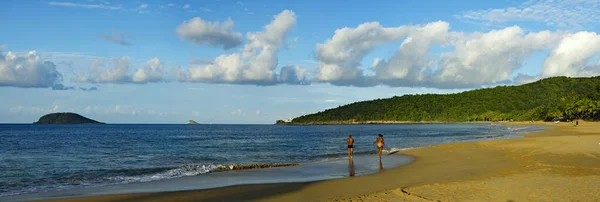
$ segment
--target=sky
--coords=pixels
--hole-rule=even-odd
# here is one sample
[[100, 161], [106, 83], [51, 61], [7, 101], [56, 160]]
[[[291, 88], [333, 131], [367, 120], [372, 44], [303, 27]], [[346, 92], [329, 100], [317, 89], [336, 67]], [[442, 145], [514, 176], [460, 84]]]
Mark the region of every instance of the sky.
[[279, 119], [287, 119], [359, 101], [411, 94], [444, 94], [503, 85], [519, 85], [554, 76], [587, 77], [600, 75], [600, 0], [461, 1], [386, 0], [376, 1], [319, 1], [153, 0], [120, 1], [114, 0], [6, 0], [0, 7], [0, 115], [0, 123], [32, 123], [45, 114], [55, 112], [74, 112], [106, 123], [186, 123], [189, 119], [201, 123], [270, 124]]

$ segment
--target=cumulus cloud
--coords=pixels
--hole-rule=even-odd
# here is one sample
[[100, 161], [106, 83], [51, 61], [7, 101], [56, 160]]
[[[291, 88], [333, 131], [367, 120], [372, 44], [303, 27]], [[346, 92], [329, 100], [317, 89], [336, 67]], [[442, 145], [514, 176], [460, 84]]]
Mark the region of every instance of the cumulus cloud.
[[[377, 85], [444, 88], [473, 88], [492, 85], [531, 82], [531, 80], [553, 76], [594, 76], [600, 73], [600, 65], [589, 64], [593, 58], [600, 53], [600, 38], [596, 33], [588, 32], [571, 33], [562, 31], [549, 31], [529, 32], [517, 26], [485, 32], [476, 32], [470, 33], [450, 31], [448, 22], [439, 21], [423, 25], [393, 27], [387, 28], [375, 23], [364, 23], [355, 28], [337, 29], [332, 38], [316, 46], [316, 58], [319, 62], [318, 70], [315, 77], [317, 81], [346, 86], [372, 86]], [[522, 75], [514, 76], [525, 60], [531, 57], [534, 53], [552, 50], [544, 63], [542, 75]], [[378, 57], [366, 69], [362, 64], [365, 56], [379, 46], [395, 42], [402, 39], [404, 39], [394, 55], [387, 59]], [[431, 50], [436, 47], [447, 47], [450, 51], [432, 53]]]
[[100, 35], [100, 37], [105, 39], [110, 42], [111, 42], [125, 46], [128, 46], [132, 44], [124, 39], [124, 35], [120, 34], [116, 32], [114, 32], [110, 35]]
[[574, 77], [579, 76], [595, 76], [600, 74], [599, 68], [596, 67], [599, 65], [592, 65], [588, 66], [588, 63], [592, 57], [597, 56], [600, 52], [600, 37], [597, 33], [584, 31], [568, 35], [561, 40], [559, 44], [550, 54], [545, 60], [543, 66], [543, 77], [557, 76], [561, 75]]
[[154, 58], [146, 62], [145, 67], [139, 69], [133, 74], [132, 81], [136, 83], [160, 82], [163, 81], [164, 73], [164, 65], [158, 58]]
[[421, 83], [428, 79], [427, 77], [431, 75], [432, 69], [436, 59], [431, 56], [430, 49], [435, 45], [446, 45], [454, 38], [458, 37], [458, 33], [449, 33], [449, 24], [446, 22], [439, 21], [420, 26], [407, 27], [406, 37], [394, 55], [389, 60], [384, 60], [377, 58], [373, 63], [372, 67], [375, 72], [374, 78], [383, 83], [391, 86], [408, 85], [413, 85], [417, 83]]
[[[126, 56], [112, 59], [112, 65], [106, 68], [105, 60], [95, 60], [89, 68], [88, 74], [79, 74], [75, 80], [76, 82], [85, 83], [114, 83], [118, 84], [129, 83], [136, 83], [141, 84], [155, 82], [162, 82], [165, 74], [164, 65], [158, 58], [154, 58], [148, 61], [145, 66], [136, 70], [132, 68], [131, 59], [130, 57]], [[130, 74], [130, 69], [134, 70], [134, 74]]]
[[254, 84], [259, 85], [271, 85], [283, 82], [287, 82], [300, 83], [305, 77], [305, 71], [295, 67], [284, 67], [279, 77], [275, 71], [278, 64], [277, 55], [292, 27], [296, 22], [296, 15], [291, 11], [285, 10], [275, 16], [269, 24], [265, 26], [263, 32], [246, 33], [247, 41], [242, 52], [238, 53], [220, 55], [212, 61], [205, 64], [201, 64], [195, 65], [180, 73], [178, 77], [180, 81], [216, 83]]
[[295, 84], [299, 85], [308, 84], [307, 81], [307, 74], [308, 70], [306, 69], [301, 68], [298, 66], [287, 65], [283, 67], [282, 67], [280, 71], [279, 77], [279, 81], [283, 83], [291, 84]]
[[334, 36], [322, 44], [316, 44], [316, 57], [320, 63], [318, 72], [316, 76], [317, 80], [343, 85], [351, 83], [355, 83], [362, 78], [363, 72], [359, 67], [364, 56], [377, 47], [401, 39], [409, 31], [404, 27], [383, 28], [378, 22], [363, 23], [355, 28], [344, 28], [336, 30]]
[[7, 86], [27, 88], [42, 88], [53, 87], [57, 90], [62, 90], [67, 88], [62, 85], [62, 74], [58, 72], [54, 63], [47, 61], [42, 61], [39, 55], [34, 51], [28, 51], [24, 56], [19, 56], [10, 51], [4, 55], [0, 47], [0, 87]]
[[521, 67], [523, 61], [531, 56], [534, 52], [545, 50], [555, 46], [556, 42], [562, 37], [562, 33], [553, 33], [549, 31], [533, 32], [527, 33], [518, 26], [514, 26], [499, 30], [495, 30], [485, 33], [474, 33], [463, 38], [451, 42], [455, 50], [454, 51], [443, 54], [438, 64], [438, 69], [433, 76], [434, 87], [447, 88], [474, 87], [485, 85], [491, 85], [504, 82], [510, 79], [511, 74]]
[[124, 57], [112, 59], [112, 66], [107, 69], [104, 69], [105, 65], [105, 60], [95, 60], [90, 67], [88, 75], [84, 75], [80, 74], [77, 78], [76, 81], [83, 83], [126, 83], [130, 81], [130, 78], [127, 74], [130, 67], [131, 58], [124, 56]]
[[205, 21], [199, 17], [195, 17], [188, 21], [184, 22], [179, 26], [177, 27], [176, 32], [181, 38], [186, 40], [197, 45], [208, 44], [217, 47], [222, 47], [225, 49], [229, 49], [237, 46], [242, 43], [242, 34], [234, 31], [234, 22], [230, 18], [223, 22], [211, 22]]

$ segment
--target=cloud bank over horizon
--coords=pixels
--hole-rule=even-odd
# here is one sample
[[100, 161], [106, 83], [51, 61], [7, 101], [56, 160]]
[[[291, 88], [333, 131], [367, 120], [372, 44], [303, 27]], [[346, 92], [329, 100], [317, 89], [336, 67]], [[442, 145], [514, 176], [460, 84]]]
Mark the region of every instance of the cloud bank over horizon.
[[[278, 53], [286, 47], [286, 41], [293, 29], [303, 29], [295, 26], [298, 20], [295, 11], [283, 10], [259, 31], [242, 34], [234, 30], [234, 21], [230, 18], [221, 22], [210, 22], [198, 17], [191, 18], [176, 27], [175, 34], [186, 42], [199, 46], [210, 46], [232, 51], [201, 62], [191, 61], [185, 68], [174, 64], [168, 68], [158, 57], [149, 59], [143, 66], [136, 68], [129, 56], [108, 59], [95, 59], [85, 72], [76, 72], [74, 78], [66, 78], [79, 84], [139, 84], [169, 82], [181, 82], [269, 86], [278, 84], [307, 85], [314, 83], [327, 83], [336, 86], [348, 86], [367, 87], [381, 85], [393, 87], [422, 87], [442, 89], [464, 89], [488, 86], [522, 84], [549, 77], [559, 76], [580, 77], [596, 76], [600, 74], [600, 63], [591, 63], [600, 53], [600, 36], [596, 32], [560, 30], [529, 31], [517, 25], [504, 27], [483, 32], [466, 32], [452, 30], [449, 21], [436, 21], [424, 24], [386, 27], [375, 21], [360, 24], [355, 27], [346, 27], [335, 30], [329, 38], [314, 45], [314, 66], [301, 66], [297, 64], [279, 64]], [[25, 88], [52, 88], [56, 90], [75, 89], [63, 85], [63, 76], [52, 62], [43, 60], [33, 51], [20, 55], [10, 52], [0, 55], [0, 85]], [[541, 73], [534, 75], [517, 73], [527, 59], [540, 52], [548, 52], [539, 68]], [[373, 54], [381, 47], [397, 43], [401, 43], [390, 57], [378, 56], [372, 61], [366, 61], [366, 57]], [[101, 36], [109, 41], [126, 46], [130, 44], [118, 33]], [[463, 12], [464, 18], [492, 21], [490, 16], [480, 14], [476, 11]], [[57, 4], [55, 5], [88, 8], [73, 4]], [[521, 12], [530, 12], [531, 7], [522, 8]], [[531, 16], [535, 20], [541, 17]]]

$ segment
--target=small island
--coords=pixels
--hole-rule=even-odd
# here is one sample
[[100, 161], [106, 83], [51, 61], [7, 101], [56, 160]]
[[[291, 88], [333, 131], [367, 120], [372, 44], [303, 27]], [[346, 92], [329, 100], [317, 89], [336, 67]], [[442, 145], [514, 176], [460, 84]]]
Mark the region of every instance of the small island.
[[65, 112], [61, 113], [53, 113], [42, 116], [37, 122], [34, 122], [34, 124], [104, 124], [104, 123], [93, 120], [80, 115], [75, 113]]
[[200, 124], [198, 123], [193, 120], [188, 120], [188, 124]]

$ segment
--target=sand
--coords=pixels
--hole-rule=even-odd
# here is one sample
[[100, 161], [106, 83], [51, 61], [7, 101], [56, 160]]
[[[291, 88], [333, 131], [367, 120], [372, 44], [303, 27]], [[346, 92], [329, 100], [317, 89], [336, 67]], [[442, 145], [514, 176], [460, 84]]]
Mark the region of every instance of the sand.
[[406, 166], [385, 170], [376, 174], [365, 176], [306, 183], [289, 183], [254, 185], [244, 185], [205, 190], [135, 194], [127, 194], [65, 199], [58, 201], [283, 201], [287, 202], [300, 201], [600, 201], [600, 123], [579, 121], [579, 127], [574, 127], [572, 123], [509, 123], [520, 125], [543, 125], [554, 127], [544, 131], [527, 134], [521, 139], [500, 140], [446, 144], [403, 151], [399, 153], [416, 157], [414, 162]]

